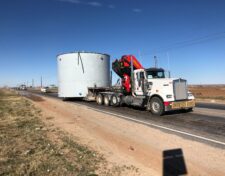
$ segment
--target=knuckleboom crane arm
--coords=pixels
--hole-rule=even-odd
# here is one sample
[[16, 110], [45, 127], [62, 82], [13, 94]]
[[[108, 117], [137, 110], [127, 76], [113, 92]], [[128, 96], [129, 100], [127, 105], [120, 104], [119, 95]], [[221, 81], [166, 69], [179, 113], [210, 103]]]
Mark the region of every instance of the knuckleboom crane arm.
[[133, 64], [133, 70], [139, 69], [143, 69], [143, 67], [140, 62], [139, 62], [135, 56], [131, 55], [123, 55], [120, 60], [116, 59], [112, 64], [112, 68], [115, 73], [122, 79], [122, 84], [123, 88], [126, 93], [130, 93], [131, 91], [131, 67]]

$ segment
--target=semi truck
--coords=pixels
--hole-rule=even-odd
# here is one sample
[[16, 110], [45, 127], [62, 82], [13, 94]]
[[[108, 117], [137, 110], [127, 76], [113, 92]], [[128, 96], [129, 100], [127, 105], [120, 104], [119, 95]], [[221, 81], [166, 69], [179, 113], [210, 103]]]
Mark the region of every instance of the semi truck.
[[85, 100], [90, 100], [90, 96], [100, 105], [111, 106], [115, 106], [115, 107], [124, 105], [133, 106], [144, 108], [149, 111], [153, 114], [162, 116], [166, 111], [179, 110], [191, 111], [195, 106], [195, 99], [192, 93], [188, 91], [187, 82], [185, 79], [177, 78], [166, 78], [165, 74], [165, 70], [162, 68], [156, 68], [154, 67], [145, 69], [137, 59], [134, 55], [124, 55], [120, 59], [116, 59], [112, 64], [112, 68], [115, 73], [121, 78], [121, 86], [99, 87], [88, 87], [88, 95]]

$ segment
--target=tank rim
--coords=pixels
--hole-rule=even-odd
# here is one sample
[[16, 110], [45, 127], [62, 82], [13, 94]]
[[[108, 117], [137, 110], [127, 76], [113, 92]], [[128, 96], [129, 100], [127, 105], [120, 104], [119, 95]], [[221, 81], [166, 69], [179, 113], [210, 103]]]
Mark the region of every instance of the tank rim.
[[110, 57], [110, 55], [105, 53], [96, 52], [82, 51], [71, 51], [73, 52], [61, 53], [56, 55], [56, 57], [68, 54], [73, 54], [82, 53], [89, 54], [87, 53], [92, 54], [98, 54], [105, 55], [109, 57]]

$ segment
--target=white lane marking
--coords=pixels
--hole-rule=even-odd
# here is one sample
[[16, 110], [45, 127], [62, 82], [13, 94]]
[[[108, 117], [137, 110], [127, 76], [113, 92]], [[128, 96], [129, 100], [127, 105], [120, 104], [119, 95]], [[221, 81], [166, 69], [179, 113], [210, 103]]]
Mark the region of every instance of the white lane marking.
[[225, 142], [218, 141], [213, 139], [208, 138], [197, 135], [196, 135], [189, 133], [177, 130], [163, 126], [154, 124], [135, 119], [122, 115], [121, 115], [114, 113], [109, 112], [102, 110], [101, 110], [87, 106], [85, 107], [89, 107], [87, 108], [100, 112], [102, 112], [107, 114], [116, 116], [136, 122], [150, 126], [156, 127], [162, 129], [185, 135], [199, 139], [214, 143], [219, 144], [225, 146]]

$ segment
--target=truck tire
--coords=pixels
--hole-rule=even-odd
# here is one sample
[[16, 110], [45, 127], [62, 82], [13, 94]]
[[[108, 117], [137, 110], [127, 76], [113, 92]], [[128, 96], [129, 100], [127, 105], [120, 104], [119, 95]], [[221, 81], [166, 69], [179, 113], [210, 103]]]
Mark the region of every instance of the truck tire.
[[114, 95], [112, 95], [111, 98], [111, 105], [114, 106], [118, 106], [119, 104], [119, 100], [118, 96]]
[[109, 96], [105, 95], [107, 96], [104, 96], [104, 104], [105, 106], [109, 106], [110, 105], [110, 101]]
[[97, 104], [102, 105], [103, 103], [103, 95], [102, 94], [98, 94], [96, 98], [96, 100]]
[[150, 109], [152, 114], [161, 116], [162, 114], [163, 116], [164, 110], [164, 105], [161, 99], [157, 97], [153, 97], [150, 101]]

